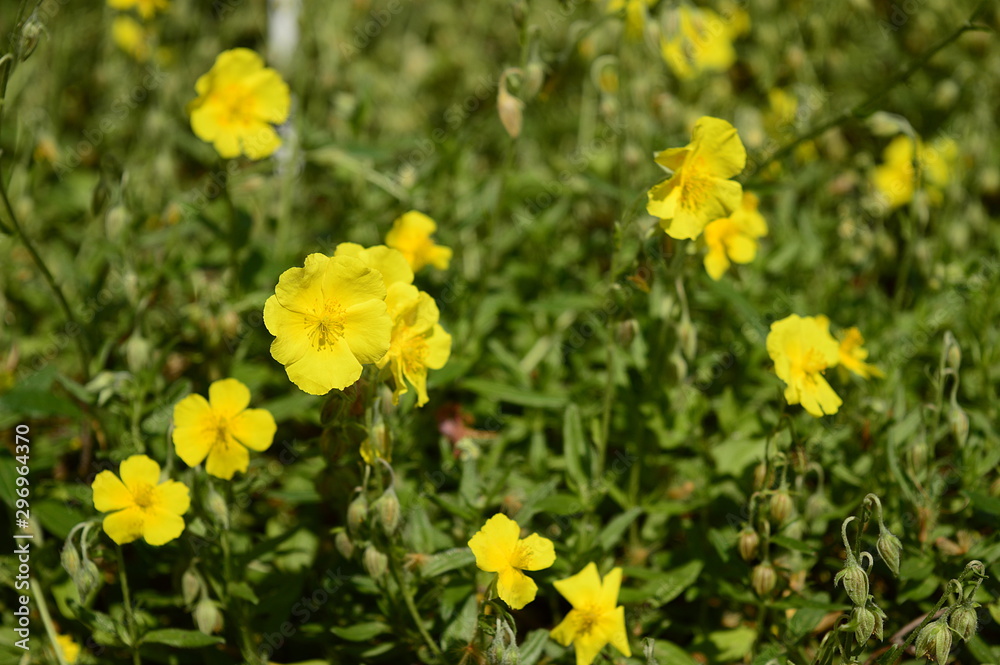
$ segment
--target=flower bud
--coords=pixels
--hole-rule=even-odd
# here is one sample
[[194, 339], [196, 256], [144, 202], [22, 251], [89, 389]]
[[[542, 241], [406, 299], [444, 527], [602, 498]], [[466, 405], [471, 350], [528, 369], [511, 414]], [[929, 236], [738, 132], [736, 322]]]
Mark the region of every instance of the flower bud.
[[223, 628], [223, 617], [221, 613], [214, 602], [207, 598], [202, 598], [197, 605], [193, 613], [196, 626], [200, 632], [209, 635], [219, 631]]
[[790, 494], [784, 490], [780, 490], [771, 495], [769, 506], [770, 514], [773, 520], [779, 525], [784, 523], [791, 515], [793, 506]]
[[81, 567], [81, 560], [78, 552], [75, 546], [67, 540], [61, 552], [60, 557], [62, 565], [71, 578], [75, 578]]
[[961, 349], [955, 337], [950, 331], [946, 331], [944, 336], [945, 356], [945, 360], [948, 368], [957, 373], [960, 369], [962, 358], [962, 354]]
[[38, 43], [40, 36], [45, 32], [44, 25], [37, 15], [35, 10], [23, 24], [17, 50], [17, 56], [19, 60], [23, 62], [33, 53]]
[[73, 580], [76, 585], [81, 601], [85, 600], [89, 593], [99, 585], [100, 581], [100, 571], [94, 562], [88, 559], [84, 559], [81, 566]]
[[368, 503], [363, 493], [356, 497], [349, 506], [347, 513], [347, 523], [351, 534], [357, 536], [362, 525], [366, 522], [368, 515]]
[[870, 639], [874, 632], [876, 627], [876, 618], [873, 612], [864, 607], [857, 606], [853, 609], [851, 618], [855, 625], [855, 633], [858, 643], [862, 645], [866, 643]]
[[884, 638], [884, 621], [887, 617], [885, 613], [878, 607], [872, 603], [872, 607], [875, 620], [874, 636], [881, 642]]
[[770, 480], [767, 466], [763, 461], [754, 469], [754, 482], [753, 486], [755, 490], [761, 490], [770, 485]]
[[760, 596], [765, 596], [773, 590], [776, 584], [777, 577], [773, 565], [769, 562], [763, 562], [754, 567], [751, 578], [751, 585], [755, 592]]
[[346, 532], [340, 530], [335, 537], [335, 545], [337, 549], [344, 558], [348, 560], [352, 558], [355, 548], [355, 546]]
[[366, 571], [373, 580], [377, 581], [383, 577], [387, 571], [388, 565], [388, 557], [383, 553], [377, 550], [373, 545], [369, 545], [365, 550], [363, 557], [363, 564]]
[[849, 597], [856, 606], [864, 606], [867, 602], [869, 590], [869, 583], [867, 575], [863, 569], [859, 566], [855, 558], [850, 553], [843, 569], [837, 573], [834, 580], [835, 586], [843, 580], [843, 585]]
[[229, 510], [226, 504], [225, 500], [213, 486], [209, 484], [205, 499], [206, 508], [210, 515], [214, 518], [218, 525], [227, 530], [229, 529]]
[[741, 531], [738, 541], [738, 548], [740, 555], [743, 560], [748, 562], [752, 560], [756, 557], [760, 540], [759, 536], [755, 530], [748, 526]]
[[497, 617], [495, 634], [486, 655], [488, 665], [517, 665], [520, 660], [520, 655], [514, 632], [504, 619]]
[[386, 535], [391, 536], [399, 526], [400, 520], [400, 504], [394, 488], [390, 487], [374, 503], [372, 507], [375, 511], [376, 517], [381, 527]]
[[698, 338], [697, 329], [686, 316], [682, 318], [677, 327], [678, 340], [681, 348], [686, 358], [693, 359], [696, 355]]
[[543, 63], [537, 60], [531, 60], [525, 68], [525, 76], [522, 88], [522, 93], [525, 98], [530, 100], [541, 90], [545, 77], [545, 68]]
[[962, 638], [966, 642], [976, 634], [978, 629], [978, 619], [974, 604], [968, 602], [964, 602], [953, 610], [948, 618], [948, 623], [951, 629]]
[[880, 534], [877, 543], [876, 548], [880, 556], [890, 569], [894, 576], [898, 577], [900, 572], [900, 562], [902, 547], [900, 539], [886, 529], [884, 525], [880, 525]]
[[519, 99], [508, 92], [505, 86], [501, 86], [498, 93], [497, 100], [497, 106], [498, 114], [505, 130], [511, 138], [517, 138], [521, 132], [523, 120], [523, 113], [524, 103]]
[[931, 658], [941, 665], [946, 662], [952, 643], [952, 634], [950, 629], [944, 621], [939, 619], [925, 626], [918, 635], [915, 646], [915, 654], [917, 658], [926, 657]]
[[952, 436], [959, 447], [963, 447], [968, 439], [969, 433], [969, 418], [962, 408], [953, 402], [948, 413], [949, 426]]
[[187, 605], [193, 604], [201, 591], [202, 585], [196, 573], [189, 567], [182, 576], [181, 584], [184, 603]]

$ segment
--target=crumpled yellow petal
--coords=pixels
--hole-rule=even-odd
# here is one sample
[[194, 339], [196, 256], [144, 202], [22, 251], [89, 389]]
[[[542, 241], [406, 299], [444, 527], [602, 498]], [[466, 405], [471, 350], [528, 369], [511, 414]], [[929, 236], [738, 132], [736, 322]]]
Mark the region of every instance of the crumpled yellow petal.
[[484, 525], [470, 540], [468, 544], [476, 558], [477, 567], [486, 572], [497, 572], [511, 566], [511, 558], [519, 538], [520, 528], [516, 522], [501, 513], [490, 518]]

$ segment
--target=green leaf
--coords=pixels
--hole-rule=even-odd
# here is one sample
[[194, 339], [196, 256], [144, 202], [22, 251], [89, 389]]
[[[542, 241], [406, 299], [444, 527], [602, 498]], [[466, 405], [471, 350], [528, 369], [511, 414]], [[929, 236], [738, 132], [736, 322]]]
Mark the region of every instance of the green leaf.
[[654, 657], [661, 663], [665, 665], [698, 665], [698, 662], [681, 647], [672, 642], [665, 640], [655, 640], [654, 645]]
[[795, 643], [804, 637], [814, 629], [828, 612], [826, 609], [812, 608], [803, 608], [797, 610], [788, 623], [787, 636], [787, 641]]
[[971, 501], [973, 506], [977, 509], [995, 516], [1000, 516], [1000, 498], [991, 496], [978, 492], [963, 492]]
[[750, 627], [740, 627], [729, 630], [712, 632], [708, 634], [708, 641], [719, 650], [712, 660], [716, 662], [727, 662], [741, 660], [746, 654], [750, 652], [756, 639], [757, 631]]
[[812, 555], [815, 554], [815, 550], [805, 543], [799, 540], [779, 535], [773, 535], [770, 539], [771, 543], [784, 548]]
[[475, 557], [471, 550], [467, 547], [460, 547], [433, 554], [420, 570], [422, 576], [426, 578], [434, 577], [453, 570], [467, 566], [472, 566], [475, 562]]
[[141, 639], [141, 643], [149, 643], [162, 644], [179, 648], [199, 648], [224, 643], [222, 638], [205, 634], [199, 631], [168, 628], [151, 631], [145, 634]]
[[598, 536], [598, 541], [603, 551], [608, 552], [618, 543], [624, 532], [638, 517], [644, 510], [640, 507], [634, 507], [612, 518]]
[[657, 573], [649, 577], [648, 582], [638, 589], [622, 588], [620, 595], [621, 603], [648, 602], [655, 607], [668, 603], [680, 595], [683, 591], [696, 582], [704, 566], [702, 561], [696, 560], [662, 573]]
[[486, 398], [529, 407], [558, 409], [564, 406], [568, 401], [566, 396], [546, 394], [535, 392], [522, 388], [511, 386], [488, 380], [474, 378], [465, 380], [461, 383], [461, 387], [481, 395]]
[[544, 629], [537, 629], [530, 632], [519, 647], [520, 661], [520, 665], [534, 665], [541, 658], [545, 646], [549, 638], [549, 631]]
[[245, 582], [230, 582], [227, 587], [229, 595], [245, 600], [255, 605], [259, 604], [259, 600], [249, 585]]
[[360, 642], [371, 640], [378, 635], [390, 632], [390, 628], [387, 624], [380, 622], [366, 622], [347, 627], [333, 627], [329, 630], [341, 638], [349, 641]]
[[585, 467], [583, 459], [586, 453], [586, 447], [581, 418], [578, 407], [574, 404], [570, 404], [565, 410], [563, 432], [564, 456], [568, 475], [576, 485], [581, 495], [585, 500], [588, 492], [588, 478], [583, 471]]
[[991, 647], [978, 635], [974, 635], [967, 643], [968, 650], [978, 662], [983, 665], [988, 665], [997, 663], [998, 657], [996, 653], [997, 649]]

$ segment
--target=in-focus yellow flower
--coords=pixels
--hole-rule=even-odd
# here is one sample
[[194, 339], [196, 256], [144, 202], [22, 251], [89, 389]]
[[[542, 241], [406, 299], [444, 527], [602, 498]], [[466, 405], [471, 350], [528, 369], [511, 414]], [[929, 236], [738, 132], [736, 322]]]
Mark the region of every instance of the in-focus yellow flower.
[[775, 373], [786, 384], [785, 397], [789, 404], [801, 404], [807, 412], [816, 417], [837, 412], [842, 402], [823, 376], [825, 370], [838, 364], [840, 360], [840, 346], [829, 332], [829, 321], [824, 317], [803, 317], [793, 314], [772, 324], [766, 342], [768, 352], [775, 365]]
[[471, 539], [468, 544], [475, 556], [477, 565], [482, 571], [498, 573], [497, 590], [499, 597], [513, 609], [520, 609], [536, 598], [537, 586], [533, 580], [524, 574], [523, 570], [537, 571], [550, 567], [556, 560], [552, 541], [536, 534], [520, 540], [520, 528], [516, 522], [501, 513], [490, 518], [481, 529]]
[[628, 39], [635, 40], [642, 39], [647, 19], [648, 8], [655, 4], [656, 0], [609, 0], [607, 7], [608, 13], [617, 13], [625, 9], [625, 34]]
[[169, 6], [169, 0], [107, 0], [108, 6], [115, 9], [123, 10], [136, 9], [143, 19], [150, 19], [159, 11], [166, 10]]
[[380, 245], [367, 248], [355, 243], [341, 243], [335, 249], [334, 256], [345, 256], [359, 260], [368, 267], [379, 272], [382, 275], [386, 289], [397, 283], [412, 284], [414, 277], [413, 271], [407, 259], [402, 252], [384, 245]]
[[661, 37], [661, 54], [678, 79], [692, 79], [707, 71], [724, 71], [730, 68], [737, 59], [732, 40], [748, 26], [748, 17], [745, 12], [736, 12], [725, 18], [710, 9], [683, 5], [673, 15], [673, 29], [668, 36]]
[[386, 302], [393, 326], [389, 351], [377, 364], [380, 369], [388, 365], [395, 381], [392, 403], [398, 403], [399, 397], [408, 392], [406, 381], [412, 384], [418, 395], [417, 406], [423, 406], [428, 400], [426, 385], [428, 369], [441, 369], [450, 357], [452, 338], [438, 323], [439, 310], [432, 297], [409, 284], [397, 283], [389, 287]]
[[61, 652], [66, 662], [71, 664], [76, 662], [79, 656], [81, 649], [79, 645], [75, 642], [71, 636], [57, 633], [56, 638], [57, 647]]
[[609, 642], [627, 658], [631, 653], [625, 626], [624, 607], [616, 606], [619, 592], [622, 574], [621, 568], [614, 568], [601, 580], [595, 563], [589, 563], [581, 572], [569, 578], [555, 582], [554, 586], [570, 603], [573, 608], [559, 625], [551, 631], [551, 637], [564, 646], [575, 645], [576, 665], [589, 665]]
[[283, 123], [288, 118], [290, 106], [289, 88], [276, 71], [266, 67], [258, 54], [246, 48], [237, 48], [220, 53], [211, 70], [196, 81], [195, 88], [199, 96], [188, 105], [193, 132], [202, 140], [213, 143], [222, 158], [232, 158], [243, 154], [252, 159], [261, 159], [274, 153], [281, 146], [281, 141], [273, 125]]
[[954, 141], [948, 138], [937, 139], [928, 147], [920, 139], [900, 134], [892, 140], [883, 152], [883, 163], [877, 166], [872, 173], [872, 181], [877, 193], [890, 209], [895, 209], [912, 201], [916, 186], [916, 173], [914, 169], [914, 148], [930, 204], [939, 205], [943, 198], [942, 189], [947, 185], [958, 154], [958, 148]]
[[111, 31], [112, 39], [116, 45], [135, 60], [139, 62], [148, 61], [150, 54], [149, 42], [150, 36], [146, 28], [136, 20], [128, 16], [117, 16], [112, 22]]
[[107, 513], [103, 521], [103, 529], [116, 544], [125, 544], [136, 540], [142, 536], [149, 545], [162, 545], [178, 537], [186, 527], [182, 515], [187, 512], [190, 502], [188, 486], [170, 479], [160, 483], [160, 465], [145, 455], [132, 455], [120, 464], [120, 480], [110, 471], [103, 471], [97, 475], [92, 485], [94, 507], [99, 511]]
[[176, 404], [173, 411], [174, 424], [173, 439], [178, 456], [189, 466], [194, 467], [206, 460], [206, 471], [211, 475], [228, 480], [238, 471], [246, 472], [249, 462], [249, 449], [262, 452], [271, 446], [276, 430], [276, 424], [272, 415], [266, 409], [248, 409], [251, 397], [249, 389], [237, 379], [224, 379], [210, 384], [208, 400], [197, 394], [189, 395]]
[[440, 270], [447, 269], [452, 256], [452, 249], [437, 245], [431, 237], [436, 230], [436, 224], [429, 216], [417, 211], [410, 211], [395, 220], [392, 229], [386, 234], [386, 245], [402, 252], [414, 272], [418, 272], [425, 266], [429, 264]]
[[744, 192], [741, 206], [729, 216], [709, 223], [704, 231], [708, 251], [704, 259], [704, 267], [713, 280], [719, 280], [733, 262], [743, 264], [750, 263], [755, 258], [758, 246], [757, 239], [767, 235], [767, 223], [758, 211], [758, 197], [750, 192]]
[[691, 143], [684, 147], [668, 149], [655, 154], [656, 162], [673, 172], [669, 178], [650, 189], [648, 193], [647, 212], [661, 219], [661, 225], [667, 234], [676, 239], [693, 239], [698, 237], [708, 222], [727, 216], [739, 207], [742, 197], [742, 188], [740, 184], [729, 179], [743, 171], [746, 163], [746, 151], [734, 127], [724, 120], [711, 117], [701, 117], [693, 129]]
[[292, 268], [282, 273], [274, 294], [264, 304], [264, 322], [269, 332], [276, 337], [271, 346], [271, 355], [284, 366], [290, 380], [307, 394], [322, 395], [334, 389], [341, 390], [354, 383], [361, 376], [362, 364], [378, 362], [388, 351], [392, 328], [385, 302], [386, 290], [381, 273], [366, 266], [361, 260], [346, 256], [329, 257], [318, 253], [307, 256], [304, 268]]

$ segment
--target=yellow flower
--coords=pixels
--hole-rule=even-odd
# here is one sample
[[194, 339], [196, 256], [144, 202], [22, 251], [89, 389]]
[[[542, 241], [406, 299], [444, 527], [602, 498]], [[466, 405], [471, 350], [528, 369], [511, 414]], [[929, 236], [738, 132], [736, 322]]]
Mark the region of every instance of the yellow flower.
[[61, 651], [64, 658], [68, 663], [75, 663], [78, 659], [81, 648], [70, 635], [57, 634], [56, 639], [57, 649]]
[[160, 465], [145, 455], [133, 455], [120, 464], [120, 480], [110, 471], [103, 471], [97, 475], [92, 485], [94, 507], [99, 511], [109, 513], [103, 520], [103, 529], [116, 544], [125, 544], [136, 540], [142, 536], [149, 545], [162, 545], [178, 537], [186, 527], [182, 515], [187, 512], [190, 502], [188, 486], [170, 479], [160, 483]]
[[153, 17], [158, 11], [165, 10], [169, 7], [169, 0], [107, 0], [108, 6], [115, 9], [126, 10], [135, 8], [143, 19], [147, 20]]
[[368, 267], [379, 272], [382, 275], [386, 289], [397, 283], [409, 284], [413, 282], [414, 276], [413, 271], [406, 257], [398, 250], [382, 245], [365, 248], [355, 243], [341, 243], [335, 249], [334, 256], [345, 256], [359, 260]]
[[633, 40], [638, 40], [642, 38], [644, 31], [647, 18], [647, 9], [654, 4], [657, 0], [610, 0], [607, 6], [608, 13], [618, 13], [625, 9], [625, 17], [626, 37]]
[[[863, 348], [864, 339], [858, 328], [852, 327], [839, 333], [839, 365], [844, 371], [845, 378], [847, 370], [865, 379], [873, 377], [880, 378], [885, 375], [877, 366], [865, 363], [869, 355], [867, 350]], [[830, 323], [828, 318], [822, 315], [815, 318], [828, 329]]]
[[892, 140], [883, 152], [883, 163], [876, 167], [872, 174], [872, 183], [881, 199], [893, 210], [912, 201], [916, 186], [916, 173], [914, 169], [914, 149], [916, 149], [917, 159], [930, 203], [938, 205], [943, 198], [941, 190], [948, 183], [951, 171], [957, 158], [957, 146], [953, 140], [946, 138], [937, 139], [928, 147], [918, 138], [914, 138], [904, 135], [899, 135]]
[[436, 223], [428, 216], [417, 211], [410, 211], [395, 220], [392, 229], [386, 234], [386, 245], [402, 252], [413, 269], [416, 273], [429, 263], [441, 271], [447, 269], [452, 256], [452, 250], [444, 246], [438, 246], [430, 236], [436, 231]]
[[533, 580], [524, 574], [523, 570], [537, 571], [550, 567], [556, 560], [552, 541], [536, 534], [520, 540], [520, 528], [516, 522], [501, 513], [490, 518], [481, 529], [471, 539], [468, 544], [475, 556], [477, 565], [482, 571], [498, 573], [497, 590], [499, 597], [513, 609], [520, 609], [536, 598], [537, 586]]
[[427, 370], [442, 368], [449, 358], [452, 338], [438, 323], [439, 311], [432, 297], [409, 284], [396, 283], [389, 287], [386, 302], [389, 314], [393, 322], [390, 346], [387, 354], [376, 364], [380, 368], [389, 365], [395, 384], [393, 403], [398, 403], [399, 397], [408, 392], [406, 381], [413, 385], [418, 395], [417, 406], [423, 406], [429, 400], [426, 389]]
[[173, 441], [178, 455], [188, 466], [195, 467], [207, 459], [206, 471], [211, 475], [228, 480], [238, 471], [245, 472], [249, 463], [249, 449], [262, 452], [271, 446], [276, 429], [276, 424], [272, 415], [265, 409], [247, 409], [251, 397], [249, 389], [235, 378], [212, 382], [209, 388], [209, 401], [197, 394], [189, 395], [176, 404], [173, 411], [174, 424]]
[[118, 16], [112, 21], [111, 32], [114, 43], [126, 53], [138, 62], [144, 62], [148, 60], [150, 55], [148, 31], [136, 20], [128, 16]]
[[701, 117], [694, 126], [691, 143], [684, 147], [668, 149], [657, 153], [655, 157], [657, 163], [673, 172], [669, 178], [650, 189], [648, 195], [647, 212], [661, 219], [661, 225], [667, 234], [676, 239], [696, 239], [709, 222], [727, 216], [739, 206], [742, 198], [742, 188], [740, 184], [729, 179], [742, 171], [746, 163], [746, 151], [734, 127], [724, 120], [711, 117]]
[[768, 230], [765, 219], [758, 211], [758, 198], [752, 193], [744, 191], [742, 205], [729, 216], [709, 223], [704, 230], [705, 240], [709, 250], [704, 259], [704, 265], [711, 278], [718, 281], [728, 269], [732, 262], [744, 264], [749, 263], [755, 258], [758, 246], [757, 239], [766, 235]]
[[677, 76], [682, 79], [692, 79], [707, 71], [726, 71], [735, 62], [736, 54], [731, 41], [749, 24], [746, 13], [735, 13], [726, 19], [710, 9], [685, 6], [680, 7], [674, 15], [674, 29], [670, 37], [661, 37], [661, 52], [664, 59]]
[[188, 105], [193, 132], [202, 140], [213, 143], [221, 158], [232, 158], [242, 154], [252, 159], [261, 159], [274, 153], [281, 146], [281, 140], [272, 125], [283, 123], [288, 118], [290, 106], [289, 88], [276, 71], [265, 67], [262, 59], [253, 51], [242, 47], [220, 53], [211, 70], [196, 81], [195, 88], [199, 96]]
[[559, 625], [551, 631], [551, 637], [564, 646], [575, 645], [576, 665], [589, 665], [609, 642], [626, 657], [631, 657], [631, 652], [625, 627], [624, 607], [616, 606], [622, 575], [621, 567], [612, 569], [602, 582], [595, 563], [589, 563], [581, 572], [569, 578], [555, 582], [554, 586], [570, 603], [573, 608]]
[[768, 352], [775, 365], [775, 373], [786, 384], [785, 397], [789, 404], [800, 404], [814, 417], [836, 413], [842, 402], [823, 376], [825, 370], [838, 364], [840, 360], [840, 349], [838, 343], [829, 333], [829, 321], [824, 317], [802, 317], [794, 314], [772, 324], [766, 342]]
[[276, 337], [271, 346], [271, 355], [284, 366], [290, 380], [307, 394], [322, 395], [334, 389], [342, 390], [360, 378], [363, 364], [379, 361], [388, 351], [393, 326], [384, 302], [386, 291], [382, 275], [355, 258], [345, 256], [329, 257], [316, 253], [306, 257], [304, 268], [292, 268], [282, 273], [274, 294], [264, 304], [264, 322], [269, 332]]

